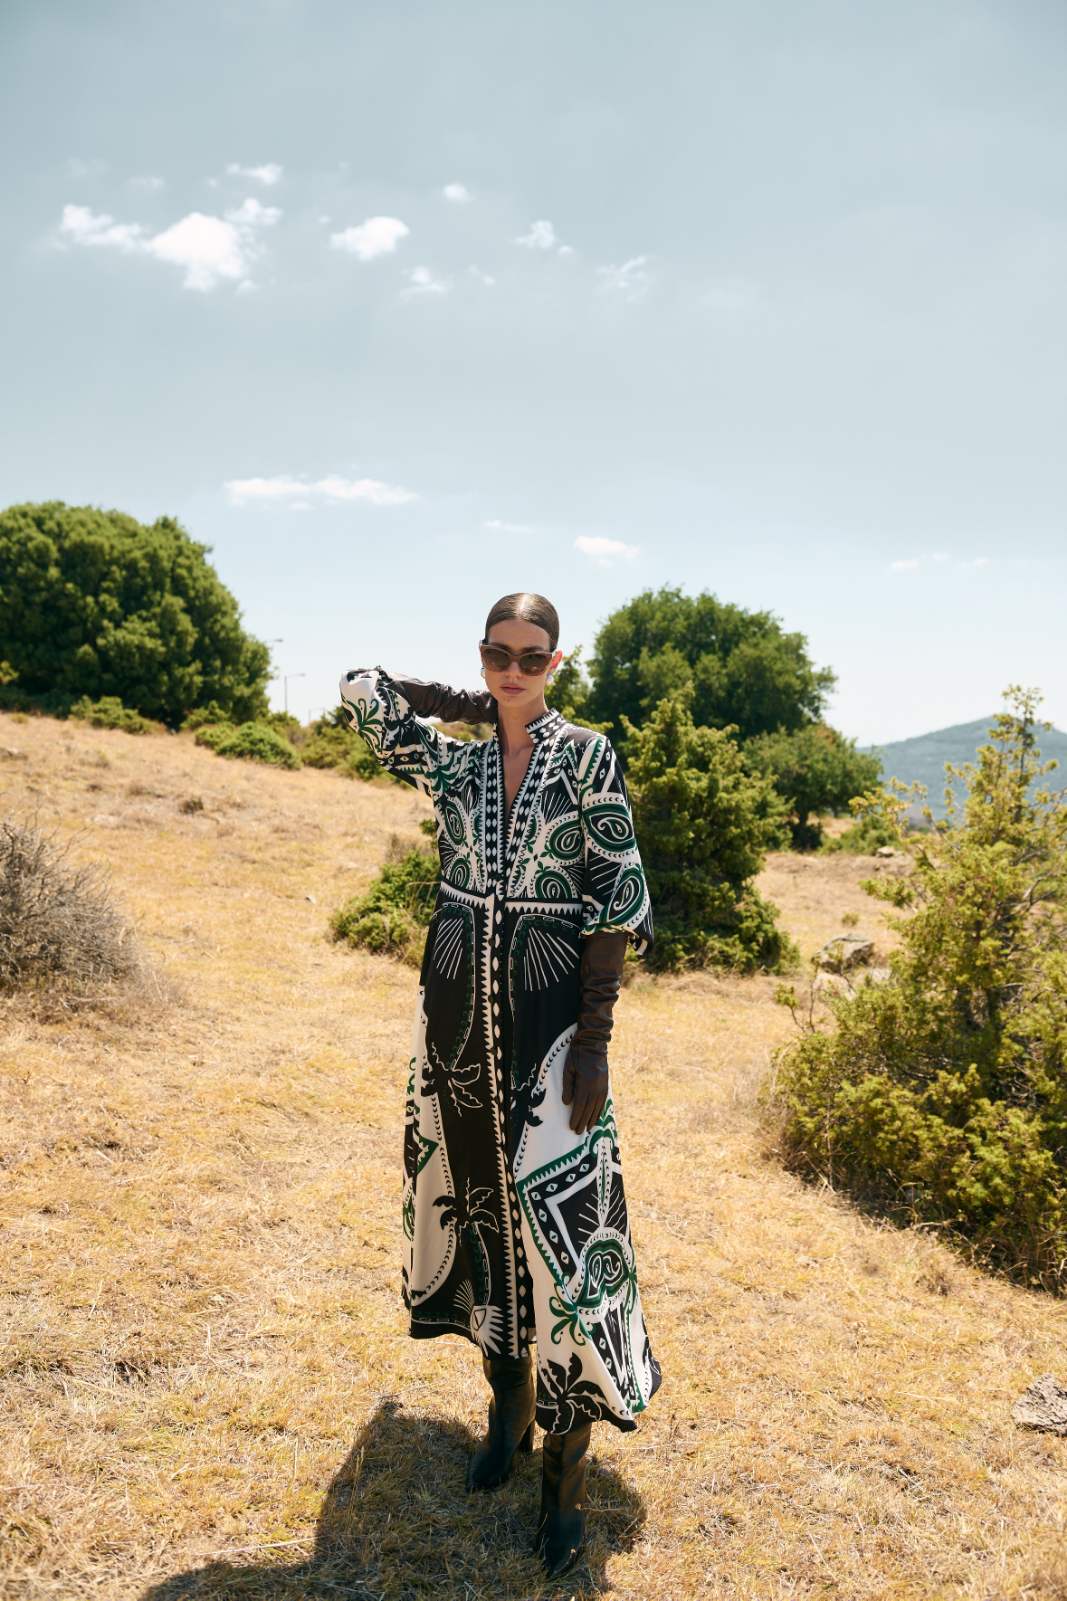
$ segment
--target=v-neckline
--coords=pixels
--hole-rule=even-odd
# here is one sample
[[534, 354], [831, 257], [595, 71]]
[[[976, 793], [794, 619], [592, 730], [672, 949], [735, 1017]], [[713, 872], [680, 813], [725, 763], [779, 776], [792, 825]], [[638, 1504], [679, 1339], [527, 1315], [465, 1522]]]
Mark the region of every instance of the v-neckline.
[[490, 740], [496, 757], [497, 793], [495, 812], [499, 825], [497, 848], [497, 865], [502, 872], [508, 872], [518, 844], [513, 835], [513, 825], [531, 782], [531, 775], [543, 765], [542, 747], [565, 722], [557, 709], [549, 707], [524, 726], [533, 741], [533, 747], [525, 770], [509, 809], [507, 802], [504, 769], [504, 752], [501, 745], [499, 726]]
[[516, 808], [525, 786], [536, 755], [537, 747], [536, 740], [532, 745], [526, 767], [509, 806], [507, 798], [504, 759], [504, 753], [498, 738], [498, 753], [503, 822], [503, 839], [505, 854], [510, 840], [510, 827]]

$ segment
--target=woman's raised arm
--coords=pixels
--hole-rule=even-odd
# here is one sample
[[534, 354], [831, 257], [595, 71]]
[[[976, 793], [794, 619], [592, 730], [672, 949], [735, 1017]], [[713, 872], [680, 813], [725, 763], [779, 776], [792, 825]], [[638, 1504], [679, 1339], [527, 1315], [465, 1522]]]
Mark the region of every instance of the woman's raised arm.
[[[462, 742], [419, 720], [422, 716], [438, 716], [449, 721], [495, 721], [495, 702], [489, 694], [452, 690], [448, 685], [392, 674], [379, 665], [349, 670], [340, 678], [340, 700], [349, 724], [365, 739], [382, 765], [425, 793], [432, 792], [434, 775], [445, 760]], [[487, 702], [494, 708], [491, 716]]]

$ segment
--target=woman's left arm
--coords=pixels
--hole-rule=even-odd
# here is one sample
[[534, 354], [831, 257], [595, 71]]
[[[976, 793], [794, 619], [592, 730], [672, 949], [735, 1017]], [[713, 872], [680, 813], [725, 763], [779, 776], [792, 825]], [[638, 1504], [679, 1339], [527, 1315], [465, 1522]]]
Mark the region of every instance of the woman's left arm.
[[648, 957], [654, 938], [652, 910], [644, 870], [637, 844], [630, 799], [622, 769], [610, 740], [603, 734], [587, 748], [579, 774], [579, 806], [584, 848], [582, 933], [579, 1015], [564, 1067], [562, 1101], [572, 1108], [569, 1125], [575, 1133], [586, 1133], [599, 1119], [607, 1100], [609, 1081], [607, 1052], [612, 1030], [614, 1007], [620, 991], [627, 945], [632, 943], [637, 954]]
[[586, 747], [579, 773], [579, 810], [584, 848], [582, 932], [587, 936], [599, 931], [626, 931], [637, 955], [648, 957], [654, 941], [653, 915], [643, 863], [639, 852], [629, 794], [617, 753], [607, 735], [600, 735]]

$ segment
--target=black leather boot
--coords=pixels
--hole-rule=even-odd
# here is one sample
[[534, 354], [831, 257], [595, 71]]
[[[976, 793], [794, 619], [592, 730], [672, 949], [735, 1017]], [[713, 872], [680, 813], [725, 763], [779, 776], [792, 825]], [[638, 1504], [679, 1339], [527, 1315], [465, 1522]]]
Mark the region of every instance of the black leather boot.
[[535, 1411], [535, 1374], [531, 1355], [528, 1351], [525, 1356], [482, 1356], [483, 1369], [494, 1393], [490, 1401], [488, 1435], [469, 1460], [466, 1485], [467, 1490], [494, 1488], [505, 1482], [510, 1475], [515, 1451], [532, 1452]]
[[555, 1577], [568, 1569], [582, 1552], [585, 1532], [586, 1454], [591, 1435], [591, 1421], [563, 1433], [545, 1432], [542, 1441], [542, 1485], [540, 1513], [533, 1548], [541, 1556], [549, 1577]]

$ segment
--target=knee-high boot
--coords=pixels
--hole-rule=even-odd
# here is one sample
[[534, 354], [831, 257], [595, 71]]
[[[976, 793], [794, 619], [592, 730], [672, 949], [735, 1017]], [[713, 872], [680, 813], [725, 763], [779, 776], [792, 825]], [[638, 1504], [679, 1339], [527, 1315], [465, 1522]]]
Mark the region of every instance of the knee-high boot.
[[545, 1432], [542, 1441], [542, 1486], [540, 1511], [533, 1549], [542, 1559], [550, 1578], [560, 1574], [571, 1566], [584, 1548], [587, 1454], [592, 1425], [591, 1420], [563, 1433]]
[[535, 1412], [535, 1378], [531, 1354], [527, 1352], [525, 1356], [482, 1356], [483, 1370], [494, 1392], [489, 1404], [488, 1434], [469, 1460], [466, 1485], [467, 1490], [493, 1488], [505, 1482], [510, 1475], [515, 1450], [529, 1453], [532, 1449]]

